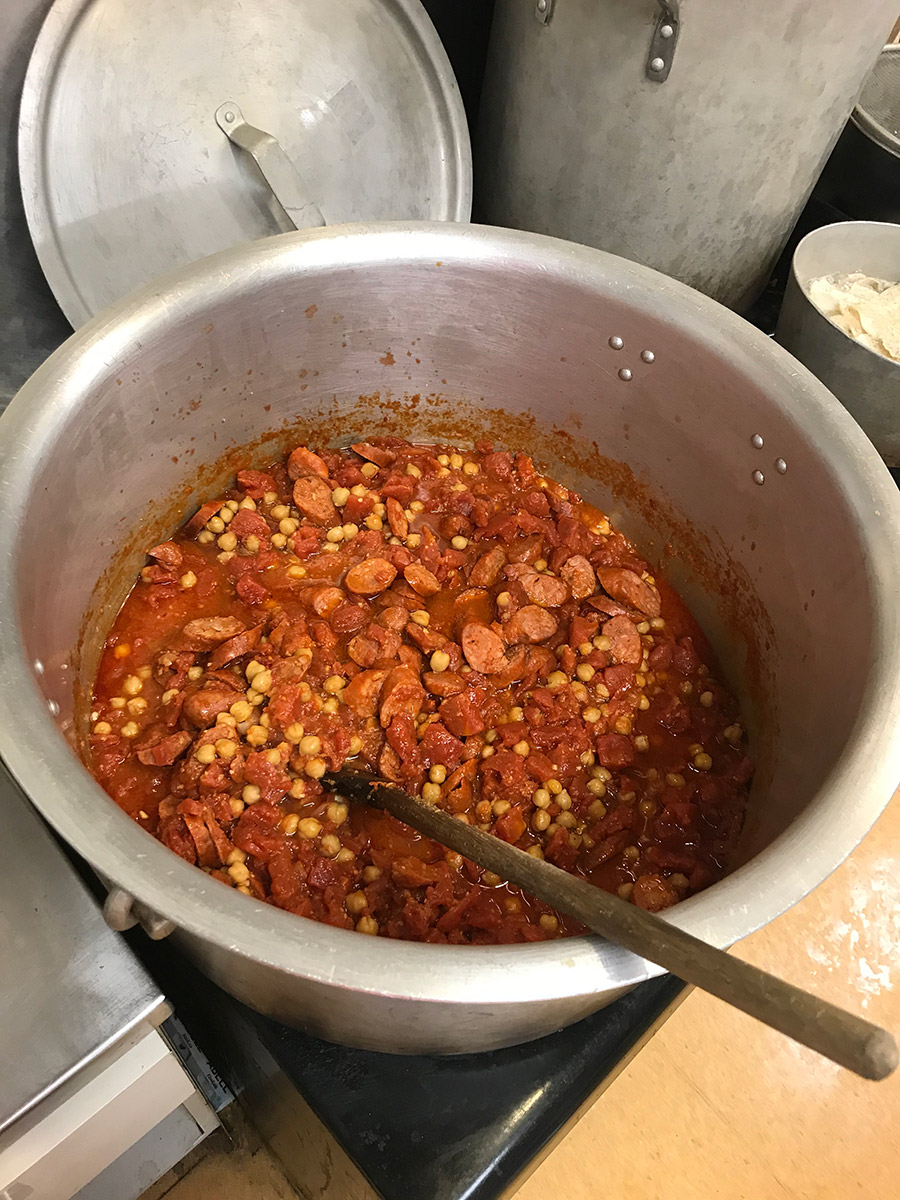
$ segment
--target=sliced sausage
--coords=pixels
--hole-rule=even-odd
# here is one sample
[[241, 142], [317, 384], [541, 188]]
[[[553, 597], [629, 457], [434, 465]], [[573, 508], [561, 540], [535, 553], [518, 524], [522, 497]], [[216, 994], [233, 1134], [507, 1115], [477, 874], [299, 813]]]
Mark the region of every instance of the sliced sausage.
[[503, 627], [504, 636], [509, 643], [518, 642], [539, 643], [552, 636], [558, 630], [558, 622], [555, 616], [535, 603], [520, 608]]
[[634, 608], [623, 605], [609, 597], [604, 593], [600, 592], [587, 598], [586, 604], [600, 612], [610, 616], [622, 615], [635, 616], [639, 615]]
[[429, 654], [446, 647], [448, 639], [442, 634], [435, 630], [421, 626], [411, 621], [405, 626], [405, 633], [424, 653]]
[[330, 617], [338, 607], [342, 605], [346, 598], [344, 594], [339, 588], [326, 586], [313, 589], [311, 600], [312, 606], [316, 614], [324, 618]]
[[395, 460], [396, 456], [395, 452], [374, 446], [368, 443], [357, 443], [351, 445], [351, 449], [361, 457], [380, 466], [386, 466], [391, 464]]
[[237, 472], [237, 484], [245, 493], [255, 500], [261, 500], [265, 494], [277, 493], [278, 489], [274, 479], [268, 473], [249, 469]]
[[397, 572], [396, 568], [384, 558], [376, 557], [364, 561], [354, 566], [348, 571], [344, 582], [347, 589], [353, 593], [367, 596], [377, 594], [387, 589], [395, 579]]
[[395, 497], [388, 497], [385, 502], [387, 518], [392, 532], [397, 538], [406, 539], [409, 529], [409, 524], [403, 507]]
[[376, 619], [378, 623], [382, 625], [386, 628], [398, 632], [404, 630], [409, 620], [409, 614], [408, 610], [400, 606], [392, 605], [380, 611]]
[[354, 633], [364, 627], [370, 620], [370, 611], [362, 605], [346, 603], [336, 609], [332, 615], [331, 624], [335, 632], [339, 634]]
[[265, 626], [261, 624], [239, 634], [220, 645], [212, 654], [209, 660], [209, 666], [211, 670], [217, 670], [237, 658], [249, 653], [255, 649], [259, 642], [263, 630]]
[[383, 661], [389, 662], [396, 658], [400, 645], [400, 636], [392, 631], [382, 630], [383, 639], [376, 637], [380, 627], [369, 625], [367, 633], [358, 634], [348, 643], [348, 656], [359, 665], [367, 668], [372, 667]]
[[416, 673], [406, 664], [392, 668], [385, 679], [381, 695], [380, 714], [380, 722], [383, 728], [387, 728], [396, 717], [403, 716], [414, 718], [418, 715], [425, 697], [425, 691]]
[[201, 505], [184, 527], [184, 531], [188, 536], [192, 536], [201, 531], [212, 517], [217, 514], [222, 506], [220, 500], [206, 502]]
[[214, 722], [219, 713], [227, 711], [240, 695], [236, 691], [218, 686], [202, 688], [186, 697], [182, 709], [183, 715], [197, 728], [206, 728]]
[[192, 743], [192, 738], [190, 734], [184, 731], [178, 731], [163, 738], [151, 746], [140, 749], [137, 753], [138, 759], [144, 764], [154, 766], [161, 766], [172, 765], [176, 760]]
[[520, 574], [518, 581], [529, 601], [533, 604], [545, 607], [555, 607], [560, 605], [570, 598], [569, 587], [563, 579], [533, 571]]
[[332, 500], [332, 489], [326, 481], [318, 476], [307, 475], [297, 479], [294, 485], [293, 492], [294, 503], [299, 511], [314, 524], [331, 527], [340, 523], [338, 511]]
[[466, 623], [461, 632], [460, 642], [463, 653], [469, 665], [475, 670], [483, 674], [497, 674], [506, 668], [507, 662], [503, 640], [496, 632], [480, 622], [473, 622]]
[[640, 635], [631, 619], [623, 615], [618, 615], [605, 622], [602, 627], [602, 634], [610, 639], [610, 653], [615, 662], [636, 666], [642, 662], [642, 644]]
[[406, 580], [416, 593], [421, 596], [426, 597], [436, 593], [441, 590], [441, 586], [436, 576], [426, 567], [419, 563], [414, 562], [405, 567], [403, 573]]
[[659, 594], [636, 573], [626, 568], [614, 567], [599, 567], [597, 573], [601, 586], [614, 599], [631, 606], [651, 618], [659, 617], [661, 610]]
[[382, 669], [368, 669], [360, 672], [350, 681], [342, 693], [343, 701], [351, 711], [362, 717], [372, 717], [377, 713], [384, 680], [388, 672]]
[[501, 547], [494, 547], [479, 558], [474, 565], [469, 575], [469, 581], [473, 586], [489, 587], [496, 583], [501, 571], [506, 563], [506, 553]]
[[573, 596], [577, 600], [584, 599], [593, 594], [596, 589], [597, 583], [594, 571], [589, 561], [583, 555], [573, 555], [562, 566], [559, 571], [559, 576], [568, 586]]
[[172, 541], [167, 541], [154, 547], [147, 552], [148, 556], [154, 559], [164, 567], [171, 571], [177, 571], [183, 564], [183, 554], [180, 548]]
[[288, 475], [293, 481], [305, 476], [317, 476], [323, 479], [328, 479], [328, 469], [323, 459], [306, 447], [302, 446], [295, 449], [288, 458], [287, 465]]
[[184, 649], [198, 651], [210, 651], [225, 641], [235, 637], [246, 629], [245, 624], [236, 617], [218, 616], [196, 618], [190, 621], [183, 627], [179, 641], [179, 646]]
[[461, 693], [466, 687], [466, 683], [463, 677], [455, 672], [447, 671], [443, 672], [425, 672], [422, 676], [422, 681], [426, 689], [434, 695], [444, 698]]

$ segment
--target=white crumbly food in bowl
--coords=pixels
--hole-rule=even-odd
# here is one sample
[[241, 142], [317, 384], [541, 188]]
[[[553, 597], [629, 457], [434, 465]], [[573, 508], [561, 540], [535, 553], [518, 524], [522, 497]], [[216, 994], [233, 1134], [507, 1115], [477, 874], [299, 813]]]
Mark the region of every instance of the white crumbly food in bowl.
[[806, 290], [810, 300], [821, 313], [853, 340], [870, 350], [894, 361], [900, 362], [900, 283], [887, 281], [857, 272], [845, 274], [833, 274], [811, 280]]

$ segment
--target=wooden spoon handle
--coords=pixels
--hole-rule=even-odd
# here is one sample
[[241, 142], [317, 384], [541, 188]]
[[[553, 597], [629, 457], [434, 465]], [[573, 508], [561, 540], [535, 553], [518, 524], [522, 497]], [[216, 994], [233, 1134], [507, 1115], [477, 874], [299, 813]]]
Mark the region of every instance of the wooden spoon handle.
[[582, 879], [526, 853], [377, 778], [360, 772], [346, 771], [324, 776], [322, 783], [349, 799], [382, 808], [413, 828], [520, 887], [547, 904], [574, 917], [590, 929], [732, 1005], [866, 1079], [880, 1080], [892, 1073], [898, 1064], [898, 1047], [889, 1032], [706, 943], [653, 914], [624, 901]]

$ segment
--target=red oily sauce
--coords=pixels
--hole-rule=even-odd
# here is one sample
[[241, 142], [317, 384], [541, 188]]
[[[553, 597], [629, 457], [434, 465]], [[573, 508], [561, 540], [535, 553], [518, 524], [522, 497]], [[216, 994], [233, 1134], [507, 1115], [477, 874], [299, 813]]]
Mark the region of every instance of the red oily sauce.
[[264, 471], [240, 470], [233, 488], [202, 507], [172, 539], [156, 547], [112, 627], [100, 664], [92, 710], [91, 770], [118, 805], [174, 852], [230, 887], [298, 914], [345, 928], [397, 938], [467, 945], [535, 941], [581, 931], [574, 922], [382, 813], [347, 804], [322, 788], [321, 775], [346, 763], [376, 772], [472, 824], [653, 911], [708, 886], [726, 871], [741, 827], [751, 772], [736, 702], [715, 676], [711, 648], [683, 604], [606, 518], [570, 490], [537, 472], [530, 457], [479, 444], [471, 451], [384, 438], [343, 450], [298, 449]]

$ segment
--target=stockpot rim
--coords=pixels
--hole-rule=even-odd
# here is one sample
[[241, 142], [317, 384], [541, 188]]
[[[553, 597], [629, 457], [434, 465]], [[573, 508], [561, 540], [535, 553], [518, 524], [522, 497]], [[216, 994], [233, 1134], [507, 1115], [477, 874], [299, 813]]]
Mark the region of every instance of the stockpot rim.
[[896, 597], [900, 558], [900, 499], [891, 477], [861, 429], [822, 384], [768, 337], [716, 302], [666, 276], [602, 251], [538, 234], [469, 225], [406, 222], [340, 226], [282, 235], [217, 254], [174, 272], [115, 303], [75, 333], [24, 383], [0, 425], [0, 492], [5, 518], [0, 533], [0, 754], [19, 784], [54, 829], [98, 871], [189, 934], [293, 977], [373, 995], [464, 1005], [513, 1005], [614, 991], [661, 973], [661, 969], [595, 936], [500, 947], [442, 946], [358, 935], [296, 916], [229, 890], [171, 852], [117, 807], [81, 764], [54, 721], [22, 642], [17, 616], [16, 565], [19, 531], [44, 446], [118, 360], [158, 334], [176, 313], [184, 320], [195, 318], [226, 283], [230, 293], [255, 290], [263, 279], [403, 263], [450, 270], [458, 263], [489, 264], [597, 290], [616, 290], [617, 301], [638, 308], [651, 297], [658, 318], [706, 340], [802, 424], [816, 452], [827, 453], [845, 501], [856, 510], [873, 600], [873, 654], [868, 688], [842, 760], [828, 775], [815, 799], [779, 838], [733, 874], [665, 913], [667, 919], [720, 947], [731, 945], [781, 914], [825, 879], [851, 852], [887, 804], [900, 776], [900, 622]]

